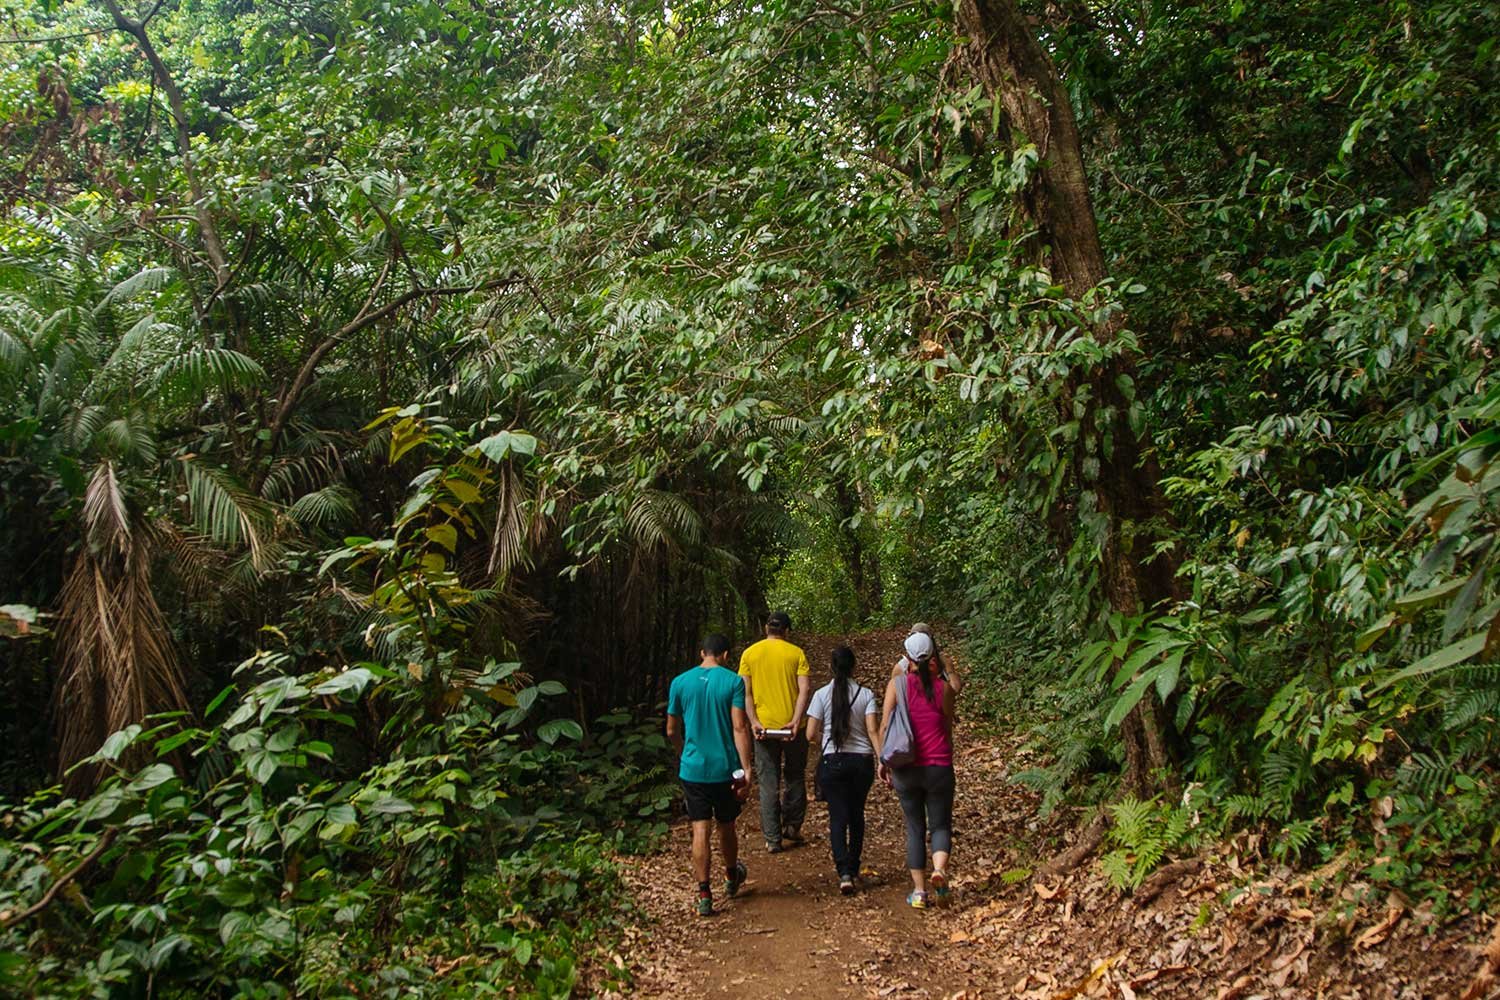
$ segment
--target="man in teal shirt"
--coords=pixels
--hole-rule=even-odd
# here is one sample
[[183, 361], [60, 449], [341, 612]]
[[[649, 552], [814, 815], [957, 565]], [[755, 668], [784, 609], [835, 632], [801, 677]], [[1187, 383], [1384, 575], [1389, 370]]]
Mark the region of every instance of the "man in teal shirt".
[[667, 713], [667, 733], [680, 755], [679, 773], [692, 829], [693, 866], [699, 884], [698, 911], [703, 917], [714, 913], [710, 883], [711, 855], [711, 826], [716, 823], [726, 871], [725, 894], [733, 898], [748, 875], [739, 858], [735, 822], [748, 795], [753, 741], [745, 708], [745, 682], [732, 670], [723, 668], [731, 645], [725, 636], [714, 632], [703, 640], [700, 665], [677, 676], [670, 686]]

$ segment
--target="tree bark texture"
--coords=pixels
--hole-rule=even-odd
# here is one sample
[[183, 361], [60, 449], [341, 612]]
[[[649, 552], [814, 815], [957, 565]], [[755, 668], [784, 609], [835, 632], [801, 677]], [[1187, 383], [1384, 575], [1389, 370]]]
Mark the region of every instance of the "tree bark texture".
[[[1020, 206], [1036, 236], [1036, 255], [1074, 300], [1081, 299], [1108, 276], [1090, 195], [1079, 130], [1069, 97], [1053, 62], [1013, 0], [957, 0], [957, 25], [966, 38], [961, 56], [978, 83], [1002, 109], [1008, 131], [1037, 146], [1040, 165], [1021, 197]], [[1081, 433], [1073, 465], [1077, 481], [1092, 487], [1097, 507], [1107, 524], [1101, 563], [1102, 590], [1113, 609], [1133, 615], [1177, 596], [1174, 558], [1154, 554], [1153, 545], [1168, 517], [1148, 436], [1132, 426], [1121, 376], [1132, 374], [1133, 362], [1123, 357], [1072, 379], [1064, 394], [1065, 420], [1072, 418], [1072, 400], [1087, 392], [1088, 406], [1083, 427], [1097, 426], [1099, 434]], [[1149, 694], [1120, 726], [1126, 754], [1125, 788], [1144, 797], [1160, 790], [1159, 774], [1171, 773], [1173, 759], [1162, 707]], [[1104, 344], [1113, 340], [1124, 323], [1118, 313], [1094, 334]], [[1083, 476], [1084, 459], [1093, 455], [1099, 463], [1097, 476]]]

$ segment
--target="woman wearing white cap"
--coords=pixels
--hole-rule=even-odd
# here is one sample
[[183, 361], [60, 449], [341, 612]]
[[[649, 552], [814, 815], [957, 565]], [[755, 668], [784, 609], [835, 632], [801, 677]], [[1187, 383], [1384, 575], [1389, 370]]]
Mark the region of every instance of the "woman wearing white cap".
[[[950, 685], [955, 698], [960, 695], [964, 684], [964, 680], [955, 665], [945, 659], [931, 627], [928, 623], [919, 621], [913, 624], [909, 634], [923, 633], [933, 640], [932, 663], [939, 676]], [[893, 669], [893, 676], [899, 676], [906, 671], [908, 661], [904, 657]]]
[[[946, 868], [952, 845], [952, 810], [955, 790], [952, 734], [957, 678], [947, 679], [938, 672], [934, 641], [928, 633], [914, 630], [904, 641], [906, 655], [898, 665], [885, 691], [881, 743], [884, 747], [893, 715], [903, 701], [911, 729], [911, 758], [908, 764], [893, 768], [881, 763], [881, 777], [896, 788], [905, 820], [907, 864], [914, 888], [907, 901], [914, 909], [927, 907], [929, 885], [938, 903], [946, 902], [949, 892]], [[930, 878], [926, 870], [928, 836], [931, 840], [933, 869]]]

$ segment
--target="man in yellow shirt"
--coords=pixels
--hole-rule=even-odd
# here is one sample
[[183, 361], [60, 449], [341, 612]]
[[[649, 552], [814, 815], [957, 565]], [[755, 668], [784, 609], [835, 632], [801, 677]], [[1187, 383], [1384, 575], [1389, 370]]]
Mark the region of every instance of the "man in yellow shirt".
[[[770, 853], [781, 851], [784, 840], [795, 845], [804, 842], [800, 831], [807, 808], [805, 775], [808, 747], [802, 724], [811, 693], [809, 664], [802, 649], [786, 640], [792, 624], [786, 612], [772, 612], [765, 626], [766, 638], [749, 646], [740, 657], [739, 675], [745, 679], [745, 705], [749, 722], [755, 735], [755, 767], [758, 785], [762, 830]], [[788, 731], [782, 736], [773, 731]]]

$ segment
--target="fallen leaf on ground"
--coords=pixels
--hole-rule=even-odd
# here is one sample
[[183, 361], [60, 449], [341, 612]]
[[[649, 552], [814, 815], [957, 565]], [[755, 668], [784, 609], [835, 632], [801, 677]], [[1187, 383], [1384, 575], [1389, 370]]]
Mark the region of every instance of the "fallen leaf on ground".
[[1404, 907], [1392, 906], [1388, 911], [1386, 916], [1382, 921], [1368, 929], [1356, 939], [1354, 947], [1358, 950], [1366, 950], [1374, 947], [1384, 942], [1404, 914]]
[[1190, 971], [1192, 967], [1185, 965], [1169, 965], [1150, 970], [1129, 980], [1129, 985], [1133, 988], [1141, 987], [1163, 976], [1174, 975]]
[[1491, 989], [1500, 977], [1500, 921], [1497, 921], [1491, 938], [1486, 948], [1480, 970], [1460, 1000], [1478, 1000], [1489, 995]]

